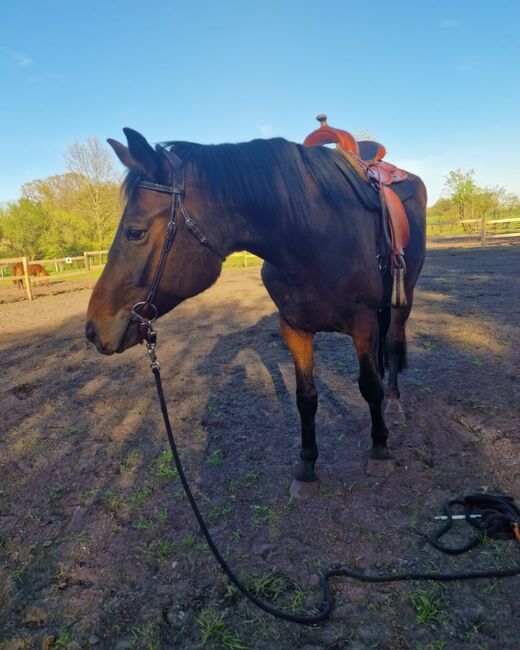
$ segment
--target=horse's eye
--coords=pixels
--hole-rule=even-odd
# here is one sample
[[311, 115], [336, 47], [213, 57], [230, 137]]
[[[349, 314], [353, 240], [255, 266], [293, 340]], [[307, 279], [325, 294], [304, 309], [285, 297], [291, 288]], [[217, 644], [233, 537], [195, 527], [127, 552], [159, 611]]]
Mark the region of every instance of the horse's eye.
[[134, 228], [131, 227], [126, 229], [126, 236], [128, 240], [134, 241], [138, 241], [143, 239], [146, 234], [147, 230], [146, 229], [142, 229]]

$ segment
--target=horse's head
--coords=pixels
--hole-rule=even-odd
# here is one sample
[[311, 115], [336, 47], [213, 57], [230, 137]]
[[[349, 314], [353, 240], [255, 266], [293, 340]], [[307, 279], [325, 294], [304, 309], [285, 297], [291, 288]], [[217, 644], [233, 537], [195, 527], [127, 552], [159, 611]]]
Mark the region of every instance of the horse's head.
[[[147, 297], [158, 267], [174, 202], [180, 199], [172, 190], [184, 185], [185, 171], [182, 159], [160, 148], [153, 149], [142, 135], [130, 129], [124, 129], [129, 147], [113, 140], [108, 140], [119, 159], [128, 169], [125, 187], [126, 203], [116, 235], [108, 255], [108, 261], [95, 287], [88, 307], [86, 329], [86, 337], [97, 345], [97, 350], [107, 355], [123, 351], [139, 342], [138, 320], [131, 315], [133, 306]], [[211, 211], [211, 205], [200, 195], [191, 175], [186, 176], [185, 201], [186, 212], [181, 210], [183, 195], [177, 205], [175, 238], [166, 258], [164, 268], [153, 301], [160, 317], [185, 299], [199, 293], [211, 285], [220, 273], [221, 261], [215, 251], [201, 244], [201, 239], [193, 229], [189, 230], [189, 214], [195, 217], [202, 232], [217, 248], [221, 241], [213, 220], [209, 223], [207, 217]]]

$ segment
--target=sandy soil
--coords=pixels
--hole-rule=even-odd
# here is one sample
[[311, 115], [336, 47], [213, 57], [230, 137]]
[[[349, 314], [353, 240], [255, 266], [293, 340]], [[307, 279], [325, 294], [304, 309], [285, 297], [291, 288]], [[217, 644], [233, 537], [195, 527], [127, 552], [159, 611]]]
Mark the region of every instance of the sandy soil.
[[[520, 564], [520, 551], [513, 542], [488, 543], [460, 558], [446, 558], [428, 546], [424, 536], [434, 529], [431, 519], [446, 498], [485, 489], [520, 496], [518, 331], [520, 247], [430, 251], [409, 327], [409, 368], [401, 382], [405, 419], [392, 417], [390, 446], [397, 460], [395, 473], [381, 480], [366, 475], [368, 410], [357, 389], [357, 369], [351, 341], [338, 335], [317, 336], [318, 429], [320, 493], [309, 503], [293, 503], [287, 491], [300, 445], [292, 363], [280, 337], [275, 310], [260, 282], [258, 269], [225, 272], [216, 287], [178, 308], [159, 322], [159, 353], [172, 416], [189, 477], [219, 545], [233, 567], [258, 593], [293, 611], [312, 610], [320, 599], [315, 570], [338, 562], [372, 570], [416, 568], [452, 570]], [[3, 368], [0, 397], [0, 648], [19, 648], [230, 648], [437, 650], [518, 649], [518, 578], [439, 585], [419, 583], [370, 586], [335, 580], [336, 607], [331, 620], [315, 628], [280, 622], [256, 610], [229, 587], [201, 538], [171, 465], [144, 350], [138, 347], [116, 357], [103, 358], [83, 339], [83, 320], [90, 290], [39, 297], [36, 301], [0, 304], [0, 352]]]

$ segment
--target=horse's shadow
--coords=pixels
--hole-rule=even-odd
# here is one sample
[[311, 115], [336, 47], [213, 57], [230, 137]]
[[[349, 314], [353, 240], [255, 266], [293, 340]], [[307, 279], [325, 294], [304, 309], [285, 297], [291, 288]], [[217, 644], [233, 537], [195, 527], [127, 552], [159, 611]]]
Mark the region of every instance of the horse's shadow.
[[[279, 331], [278, 314], [263, 317], [253, 325], [219, 337], [211, 351], [196, 368], [199, 374], [209, 378], [210, 392], [201, 422], [208, 434], [208, 454], [230, 444], [229, 436], [233, 437], [233, 455], [238, 466], [245, 471], [254, 464], [283, 466], [283, 470], [288, 478], [293, 464], [297, 461], [300, 445], [300, 421], [294, 397], [295, 388], [294, 369], [292, 359]], [[321, 405], [317, 417], [318, 444], [324, 456], [332, 457], [336, 452], [338, 440], [343, 438], [343, 433], [353, 433], [361, 429], [359, 419], [346, 404], [347, 394], [354, 390], [357, 396], [357, 381], [352, 380], [353, 373], [357, 376], [357, 366], [349, 355], [347, 338], [342, 335], [318, 335], [315, 345], [318, 369], [316, 383]]]

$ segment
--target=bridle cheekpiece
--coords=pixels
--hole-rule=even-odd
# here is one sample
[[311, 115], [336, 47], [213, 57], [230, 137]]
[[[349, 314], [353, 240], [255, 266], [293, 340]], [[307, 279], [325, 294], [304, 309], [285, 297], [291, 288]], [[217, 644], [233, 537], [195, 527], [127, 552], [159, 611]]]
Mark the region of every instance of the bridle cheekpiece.
[[177, 227], [177, 211], [183, 216], [188, 231], [203, 245], [224, 261], [225, 257], [215, 248], [201, 232], [195, 220], [189, 214], [184, 207], [185, 185], [185, 175], [182, 161], [175, 153], [158, 144], [156, 149], [167, 161], [171, 169], [171, 185], [160, 184], [143, 180], [137, 184], [139, 188], [172, 195], [171, 209], [164, 242], [158, 264], [146, 298], [133, 306], [131, 317], [139, 322], [139, 342], [146, 341], [149, 354], [153, 365], [158, 363], [155, 357], [156, 333], [151, 325], [158, 317], [158, 309], [154, 303], [165, 266], [168, 254], [176, 235]]

